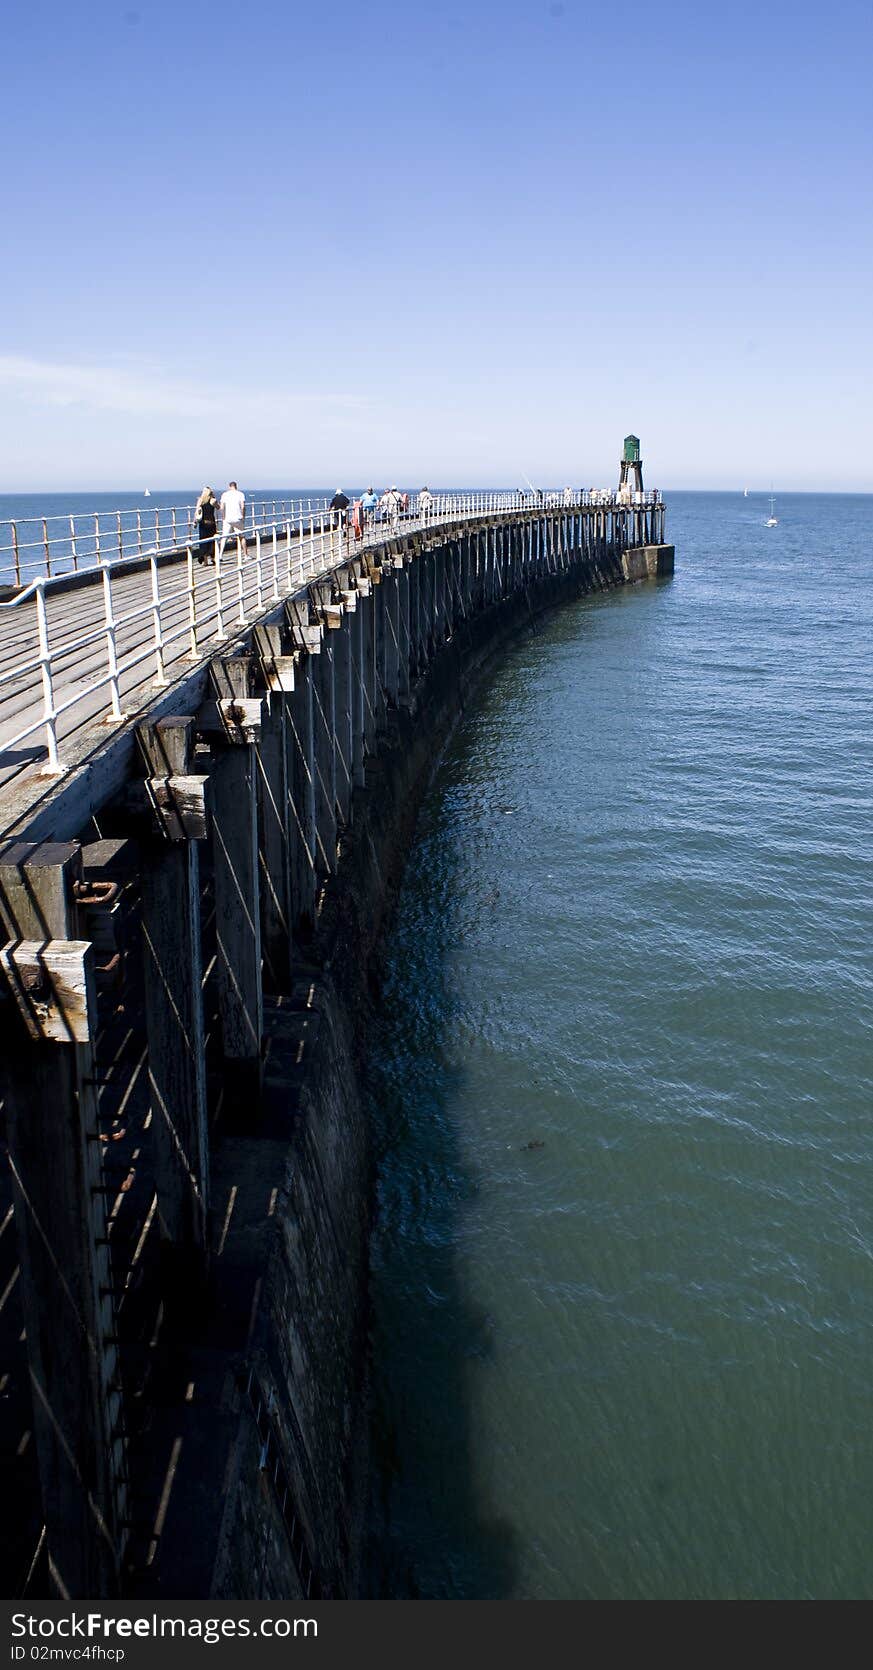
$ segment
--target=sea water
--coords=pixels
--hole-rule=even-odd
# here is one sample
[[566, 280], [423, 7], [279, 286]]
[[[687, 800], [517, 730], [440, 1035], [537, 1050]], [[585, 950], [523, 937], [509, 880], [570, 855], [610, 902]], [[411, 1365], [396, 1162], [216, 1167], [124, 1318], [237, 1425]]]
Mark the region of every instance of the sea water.
[[676, 541], [676, 576], [577, 600], [548, 615], [507, 652], [448, 743], [423, 808], [390, 941], [367, 1095], [378, 1148], [378, 1216], [372, 1262], [373, 1390], [370, 1585], [372, 1594], [461, 1597], [873, 1596], [873, 1009], [873, 841], [871, 835], [873, 624], [873, 497], [779, 496], [777, 529], [765, 529], [765, 496], [669, 494], [668, 537]]

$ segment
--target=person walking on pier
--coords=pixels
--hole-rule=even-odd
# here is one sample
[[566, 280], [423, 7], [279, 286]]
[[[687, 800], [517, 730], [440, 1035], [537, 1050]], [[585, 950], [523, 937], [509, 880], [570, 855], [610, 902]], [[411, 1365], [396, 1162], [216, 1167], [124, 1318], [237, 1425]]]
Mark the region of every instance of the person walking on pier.
[[346, 516], [350, 502], [349, 498], [341, 489], [337, 490], [329, 505], [332, 515], [332, 526], [341, 527], [345, 526]]
[[418, 509], [420, 518], [426, 525], [429, 520], [433, 507], [433, 497], [426, 485], [419, 494], [418, 501]]
[[393, 486], [381, 497], [380, 506], [384, 518], [388, 520], [392, 533], [397, 533], [399, 529], [401, 502], [401, 496], [397, 487]]
[[222, 514], [222, 531], [218, 549], [218, 559], [223, 555], [227, 539], [235, 537], [239, 539], [244, 535], [246, 501], [244, 493], [240, 491], [235, 481], [231, 481], [226, 491], [222, 494], [220, 502]]
[[365, 527], [369, 530], [374, 525], [376, 509], [379, 501], [371, 485], [361, 497], [361, 507], [363, 514]]
[[200, 564], [214, 562], [215, 552], [217, 498], [211, 487], [205, 486], [197, 501], [194, 516], [194, 526], [197, 539], [197, 557]]

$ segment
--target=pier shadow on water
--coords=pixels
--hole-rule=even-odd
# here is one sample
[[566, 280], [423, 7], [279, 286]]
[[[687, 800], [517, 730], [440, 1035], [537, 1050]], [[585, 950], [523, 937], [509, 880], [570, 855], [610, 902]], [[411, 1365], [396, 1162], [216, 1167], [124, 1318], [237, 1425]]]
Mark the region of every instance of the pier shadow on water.
[[[463, 1018], [455, 1012], [448, 964], [456, 944], [459, 909], [468, 910], [462, 855], [444, 817], [446, 786], [441, 777], [425, 801], [385, 959], [379, 1021], [370, 1057], [366, 1086], [377, 1167], [377, 1202], [371, 1266], [372, 1392], [369, 1519], [365, 1590], [371, 1597], [501, 1599], [517, 1592], [517, 1538], [512, 1525], [492, 1514], [477, 1478], [474, 1414], [476, 1372], [497, 1350], [491, 1318], [463, 1286], [458, 1247], [475, 1228], [480, 1181], [464, 1153], [454, 1111], [463, 1097]], [[464, 742], [457, 737], [451, 746], [456, 755]]]

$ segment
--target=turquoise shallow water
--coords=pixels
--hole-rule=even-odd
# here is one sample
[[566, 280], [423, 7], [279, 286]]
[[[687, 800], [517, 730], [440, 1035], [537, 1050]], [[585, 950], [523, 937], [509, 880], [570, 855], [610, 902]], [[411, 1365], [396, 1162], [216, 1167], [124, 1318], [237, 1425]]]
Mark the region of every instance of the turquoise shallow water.
[[379, 1150], [379, 1217], [373, 1255], [374, 1456], [371, 1586], [379, 1594], [470, 1597], [873, 1596], [873, 969], [870, 692], [873, 667], [873, 498], [780, 497], [778, 530], [764, 530], [765, 498], [676, 493], [667, 512], [678, 555], [675, 580], [582, 600], [553, 615], [509, 655], [451, 740], [424, 807], [393, 932], [369, 1093]]

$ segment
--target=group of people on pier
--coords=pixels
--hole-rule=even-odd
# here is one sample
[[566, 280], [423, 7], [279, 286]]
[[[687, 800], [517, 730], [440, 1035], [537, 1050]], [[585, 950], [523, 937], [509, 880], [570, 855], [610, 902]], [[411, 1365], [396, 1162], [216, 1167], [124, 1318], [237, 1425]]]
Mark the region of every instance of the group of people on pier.
[[[345, 526], [350, 517], [353, 532], [358, 539], [378, 523], [386, 524], [394, 533], [398, 530], [401, 518], [415, 513], [425, 523], [429, 518], [433, 507], [433, 496], [425, 485], [416, 497], [407, 491], [401, 491], [396, 485], [385, 489], [380, 495], [369, 485], [363, 494], [353, 501], [339, 488], [331, 501], [330, 508], [337, 525]], [[414, 496], [417, 502], [413, 505]]]
[[[350, 522], [355, 538], [361, 538], [378, 523], [385, 524], [393, 533], [399, 529], [401, 518], [413, 514], [425, 523], [430, 519], [434, 504], [433, 496], [426, 485], [416, 496], [393, 485], [378, 495], [371, 485], [361, 496], [353, 501], [339, 487], [329, 504], [332, 526], [345, 528]], [[210, 486], [204, 487], [197, 500], [193, 518], [197, 559], [201, 563], [220, 561], [228, 541], [244, 537], [246, 499], [236, 482], [231, 481], [219, 498]], [[221, 534], [217, 533], [219, 511], [221, 515]]]
[[[221, 559], [228, 539], [242, 537], [244, 533], [246, 500], [245, 495], [238, 487], [236, 481], [231, 481], [219, 500], [211, 487], [205, 485], [197, 501], [194, 516], [194, 525], [197, 538], [197, 555], [199, 563], [211, 563]], [[217, 539], [217, 513], [220, 508], [222, 519], [221, 538]]]
[[[392, 534], [398, 533], [402, 518], [415, 517], [422, 524], [430, 523], [437, 503], [426, 485], [416, 495], [392, 485], [379, 493], [371, 486], [353, 500], [339, 487], [321, 515], [328, 516], [331, 529], [349, 529], [358, 541], [379, 524]], [[220, 562], [228, 541], [245, 541], [246, 497], [235, 482], [231, 481], [219, 499], [211, 487], [204, 487], [197, 501], [194, 513], [194, 541], [198, 561], [202, 563]], [[516, 497], [519, 507], [570, 507], [579, 502], [595, 505], [630, 504], [642, 503], [645, 495], [622, 488], [618, 493], [605, 489], [588, 489], [584, 493], [567, 486], [562, 490], [544, 490], [530, 487], [528, 491], [517, 490]], [[650, 493], [649, 500], [656, 503], [659, 495]], [[218, 512], [221, 516], [221, 530], [218, 534]], [[319, 531], [328, 524], [322, 520]]]

